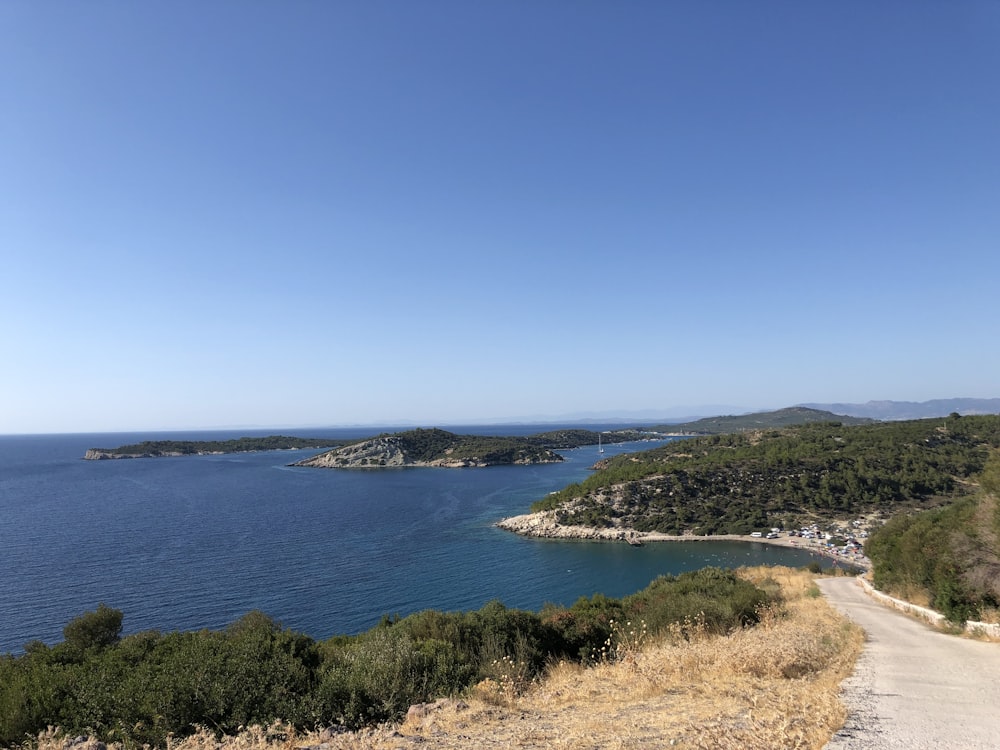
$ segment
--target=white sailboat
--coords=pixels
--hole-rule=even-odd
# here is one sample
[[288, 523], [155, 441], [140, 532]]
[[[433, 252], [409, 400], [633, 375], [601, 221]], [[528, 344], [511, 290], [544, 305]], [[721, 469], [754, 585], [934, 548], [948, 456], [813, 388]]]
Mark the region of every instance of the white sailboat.
[[599, 431], [598, 435], [599, 439], [599, 454], [603, 454], [605, 452], [604, 451], [602, 443], [602, 435]]

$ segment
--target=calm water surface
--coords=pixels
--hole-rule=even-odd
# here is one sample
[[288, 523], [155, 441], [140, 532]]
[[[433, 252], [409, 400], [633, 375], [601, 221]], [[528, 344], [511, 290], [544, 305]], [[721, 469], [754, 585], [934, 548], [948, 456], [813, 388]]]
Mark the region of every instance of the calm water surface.
[[[615, 598], [643, 588], [654, 576], [705, 567], [768, 563], [803, 565], [811, 559], [806, 551], [735, 542], [649, 544], [638, 549], [619, 543], [525, 539], [493, 527], [497, 519], [526, 512], [533, 501], [587, 476], [598, 455], [596, 447], [566, 451], [563, 464], [526, 467], [352, 471], [292, 468], [287, 465], [317, 451], [303, 451], [90, 462], [80, 458], [88, 447], [113, 447], [146, 439], [219, 439], [259, 433], [245, 432], [0, 437], [0, 652], [19, 652], [29, 639], [58, 642], [65, 622], [103, 602], [125, 612], [125, 631], [221, 628], [253, 609], [262, 610], [286, 626], [318, 638], [367, 630], [385, 613], [405, 615], [422, 609], [465, 610], [498, 598], [508, 606], [538, 610], [546, 601], [566, 604], [599, 591]], [[551, 426], [492, 427], [450, 428], [480, 434], [529, 434]], [[295, 431], [298, 435], [364, 436], [372, 430]], [[649, 443], [607, 446], [605, 455], [652, 447]]]

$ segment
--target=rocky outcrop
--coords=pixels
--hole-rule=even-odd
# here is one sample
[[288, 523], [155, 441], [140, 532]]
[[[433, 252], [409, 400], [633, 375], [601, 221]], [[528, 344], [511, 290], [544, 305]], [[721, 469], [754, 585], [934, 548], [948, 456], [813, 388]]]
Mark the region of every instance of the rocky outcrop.
[[432, 458], [414, 458], [409, 451], [406, 433], [381, 436], [349, 445], [343, 446], [292, 464], [293, 466], [327, 468], [370, 469], [400, 467], [443, 467], [447, 468], [482, 467], [497, 465], [527, 465], [563, 461], [562, 457], [550, 450], [527, 444], [519, 449], [494, 451], [487, 449], [480, 453], [471, 455], [462, 449], [462, 437], [456, 436], [453, 444], [443, 449]]
[[602, 528], [567, 525], [560, 524], [557, 520], [556, 511], [543, 511], [503, 519], [496, 524], [497, 527], [525, 536], [545, 538], [563, 538], [626, 541], [633, 543], [640, 541], [645, 535], [631, 529], [615, 528]]
[[327, 468], [363, 468], [396, 467], [416, 465], [414, 461], [408, 460], [397, 436], [382, 436], [354, 444], [341, 447], [295, 463], [292, 466]]
[[101, 460], [147, 458], [164, 457], [177, 457], [185, 455], [220, 455], [224, 452], [218, 451], [208, 451], [193, 453], [195, 454], [178, 451], [162, 451], [138, 453], [121, 453], [109, 450], [99, 449], [88, 449], [84, 456], [84, 460]]
[[107, 451], [96, 449], [90, 449], [85, 452], [84, 459], [87, 460], [106, 460], [119, 458], [123, 457]]
[[180, 456], [185, 454], [181, 452], [174, 452], [120, 453], [109, 450], [97, 449], [88, 449], [84, 456], [84, 460], [101, 460], [124, 459], [144, 458], [170, 456]]

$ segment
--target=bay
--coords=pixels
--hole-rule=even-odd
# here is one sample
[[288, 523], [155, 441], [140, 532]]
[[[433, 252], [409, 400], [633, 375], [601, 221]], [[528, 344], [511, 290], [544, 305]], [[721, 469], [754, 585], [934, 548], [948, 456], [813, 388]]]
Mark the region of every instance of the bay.
[[[595, 446], [562, 452], [567, 460], [561, 464], [458, 469], [420, 468], [360, 471], [297, 468], [287, 465], [317, 451], [296, 451], [104, 461], [82, 461], [85, 450], [157, 439], [216, 440], [275, 432], [247, 431], [25, 436], [0, 436], [0, 653], [19, 653], [29, 640], [58, 643], [65, 623], [102, 602], [124, 611], [125, 633], [154, 629], [165, 631], [224, 627], [251, 610], [261, 610], [286, 626], [319, 639], [368, 630], [385, 614], [406, 615], [423, 609], [468, 610], [497, 598], [509, 606], [537, 610], [546, 602], [566, 604], [598, 592], [618, 598], [641, 588], [658, 575], [714, 566], [809, 563], [809, 553], [756, 543], [722, 542], [672, 542], [635, 548], [619, 543], [526, 539], [493, 527], [501, 518], [526, 512], [532, 502], [588, 475], [599, 456]], [[481, 434], [532, 434], [553, 425], [447, 427], [455, 432]], [[372, 428], [286, 431], [301, 436], [362, 437], [373, 433]], [[605, 446], [605, 456], [653, 447], [645, 442]]]

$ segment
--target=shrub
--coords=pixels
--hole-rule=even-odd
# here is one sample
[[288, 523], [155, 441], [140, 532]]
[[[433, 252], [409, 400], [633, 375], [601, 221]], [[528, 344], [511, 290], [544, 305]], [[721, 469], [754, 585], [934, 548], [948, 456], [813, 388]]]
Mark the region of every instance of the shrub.
[[671, 624], [686, 621], [701, 621], [708, 632], [723, 633], [755, 623], [759, 620], [758, 610], [770, 600], [763, 590], [740, 578], [732, 571], [715, 568], [707, 568], [675, 576], [660, 576], [642, 591], [624, 598], [623, 603], [629, 619], [645, 621], [652, 634], [662, 632]]
[[596, 594], [590, 598], [582, 597], [568, 609], [549, 605], [542, 613], [543, 622], [558, 640], [560, 645], [558, 650], [567, 657], [585, 662], [592, 660], [611, 635], [613, 621], [622, 621], [626, 616], [621, 600], [609, 598], [602, 594]]
[[106, 648], [118, 642], [122, 628], [123, 616], [122, 611], [110, 608], [102, 602], [94, 612], [88, 612], [70, 621], [63, 629], [64, 640], [67, 646], [76, 650], [99, 649]]
[[518, 694], [553, 660], [567, 657], [590, 662], [607, 643], [620, 655], [634, 649], [633, 632], [614, 623], [645, 620], [651, 632], [683, 621], [703, 623], [720, 633], [754, 621], [756, 607], [767, 599], [766, 593], [728, 572], [711, 569], [655, 580], [647, 589], [623, 600], [597, 595], [579, 600], [570, 608], [547, 606], [541, 614], [508, 608], [496, 600], [471, 613], [422, 612], [400, 620], [387, 618], [366, 634], [336, 637], [321, 643], [284, 628], [260, 612], [252, 612], [224, 630], [170, 633], [145, 632], [120, 639], [121, 613], [103, 606], [67, 624], [67, 641], [52, 648], [35, 643], [21, 657], [0, 656], [0, 746], [16, 745], [52, 725], [71, 734], [89, 734], [133, 746], [162, 746], [169, 736], [185, 737], [206, 726], [219, 733], [235, 733], [241, 726], [268, 725], [280, 719], [299, 729], [337, 721], [353, 728], [401, 719], [410, 705], [459, 692], [490, 680], [504, 700]]
[[404, 714], [410, 704], [428, 700], [431, 686], [439, 687], [433, 677], [433, 666], [447, 653], [435, 653], [435, 649], [421, 650], [403, 630], [391, 627], [373, 629], [342, 649], [330, 655], [323, 667], [318, 688], [319, 701], [340, 723], [353, 728], [384, 722]]

